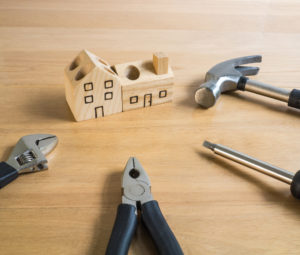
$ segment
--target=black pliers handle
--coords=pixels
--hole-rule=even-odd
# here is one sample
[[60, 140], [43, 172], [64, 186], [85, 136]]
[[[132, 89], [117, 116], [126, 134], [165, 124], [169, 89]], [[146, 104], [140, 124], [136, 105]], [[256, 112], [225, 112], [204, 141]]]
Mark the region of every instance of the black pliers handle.
[[182, 255], [183, 253], [181, 248], [172, 231], [166, 221], [160, 209], [157, 201], [153, 200], [150, 189], [150, 181], [146, 173], [136, 158], [130, 158], [125, 169], [123, 179], [123, 196], [122, 198], [123, 202], [118, 207], [117, 214], [112, 232], [106, 252], [106, 255], [127, 255], [132, 238], [137, 226], [137, 203], [140, 203], [141, 218], [149, 232], [158, 250], [159, 254], [166, 255]]

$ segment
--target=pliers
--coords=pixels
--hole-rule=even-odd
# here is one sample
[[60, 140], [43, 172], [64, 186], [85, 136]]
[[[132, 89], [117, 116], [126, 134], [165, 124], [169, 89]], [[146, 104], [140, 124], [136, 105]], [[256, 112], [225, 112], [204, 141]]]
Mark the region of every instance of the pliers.
[[137, 226], [137, 212], [140, 211], [142, 220], [149, 232], [158, 250], [159, 254], [168, 255], [182, 255], [183, 253], [181, 248], [173, 233], [167, 223], [160, 209], [157, 201], [153, 200], [151, 192], [151, 187], [149, 178], [136, 157], [130, 157], [125, 168], [122, 181], [122, 190], [123, 188], [122, 202], [118, 207], [117, 213], [114, 225], [106, 251], [106, 255], [124, 255], [128, 253], [130, 243]]
[[55, 135], [43, 134], [33, 134], [24, 136], [19, 140], [14, 148], [7, 161], [0, 162], [0, 188], [4, 187], [18, 177], [19, 174], [38, 171], [44, 170], [48, 169], [46, 156], [49, 153], [57, 146], [58, 140]]

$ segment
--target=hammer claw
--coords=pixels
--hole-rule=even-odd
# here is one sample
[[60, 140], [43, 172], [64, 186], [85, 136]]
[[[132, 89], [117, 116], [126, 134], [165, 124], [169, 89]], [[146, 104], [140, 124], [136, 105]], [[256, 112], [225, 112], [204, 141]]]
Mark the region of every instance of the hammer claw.
[[259, 67], [245, 66], [236, 66], [236, 70], [237, 70], [244, 76], [256, 75], [259, 71], [260, 70]]
[[247, 56], [233, 59], [228, 61], [229, 63], [229, 61], [234, 63], [236, 67], [237, 66], [243, 65], [245, 64], [256, 63], [260, 63], [262, 60], [262, 56], [260, 55], [250, 55], [252, 56]]

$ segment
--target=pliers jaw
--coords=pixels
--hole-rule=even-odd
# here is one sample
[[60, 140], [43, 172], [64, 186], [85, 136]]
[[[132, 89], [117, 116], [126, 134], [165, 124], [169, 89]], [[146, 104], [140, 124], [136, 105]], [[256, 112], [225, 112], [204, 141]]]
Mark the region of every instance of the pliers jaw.
[[37, 171], [44, 170], [48, 169], [46, 155], [52, 151], [56, 147], [58, 140], [55, 135], [45, 134], [35, 134], [31, 135], [24, 136], [18, 141], [6, 163], [18, 171], [19, 175], [21, 173]]
[[146, 172], [138, 160], [138, 159], [134, 157], [130, 157], [126, 165], [123, 176], [122, 183], [123, 194], [122, 197], [122, 204], [128, 204], [132, 205], [136, 207], [140, 204], [141, 205], [149, 201], [153, 200], [151, 192], [151, 185], [150, 180]]
[[122, 183], [123, 193], [122, 198], [122, 202], [118, 207], [117, 213], [114, 225], [106, 251], [106, 255], [127, 255], [129, 247], [138, 223], [137, 213], [139, 208], [140, 217], [145, 226], [148, 230], [160, 254], [169, 255], [183, 255], [181, 248], [172, 231], [168, 225], [160, 209], [157, 201], [153, 200], [151, 193], [151, 187], [149, 178], [145, 171], [137, 159], [131, 156], [128, 161], [125, 168]]

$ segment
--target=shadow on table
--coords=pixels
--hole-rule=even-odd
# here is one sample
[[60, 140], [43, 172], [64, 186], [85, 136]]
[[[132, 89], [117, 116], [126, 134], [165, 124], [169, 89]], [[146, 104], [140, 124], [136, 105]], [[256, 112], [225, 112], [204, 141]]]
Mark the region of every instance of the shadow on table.
[[7, 161], [15, 146], [14, 144], [14, 146], [10, 146], [4, 149], [4, 152], [0, 155], [2, 155], [0, 159], [1, 159], [0, 161]]
[[103, 187], [101, 191], [102, 196], [101, 205], [99, 201], [99, 207], [101, 210], [99, 215], [94, 225], [93, 236], [91, 244], [89, 249], [86, 255], [101, 255], [105, 254], [106, 247], [108, 243], [111, 231], [113, 226], [118, 205], [121, 201], [121, 178], [122, 172], [112, 172], [107, 178]]
[[281, 102], [277, 100], [274, 99], [274, 103], [264, 100], [264, 96], [261, 96], [261, 98], [257, 98], [251, 97], [251, 94], [247, 94], [247, 92], [243, 93], [242, 91], [241, 93], [235, 92], [230, 92], [225, 94], [229, 96], [242, 101], [240, 102], [242, 103], [246, 103], [259, 105], [269, 110], [270, 110], [296, 117], [300, 117], [300, 112], [298, 109], [294, 108], [288, 107], [287, 103]]
[[199, 108], [199, 110], [206, 110], [203, 108], [195, 102], [195, 93], [200, 84], [204, 82], [203, 80], [196, 80], [187, 86], [186, 87], [186, 91], [185, 96], [180, 99], [177, 103], [181, 106], [191, 108]]
[[[104, 186], [102, 192], [101, 207], [101, 211], [97, 220], [94, 225], [93, 238], [89, 249], [86, 255], [101, 255], [105, 254], [106, 249], [111, 233], [114, 223], [117, 211], [118, 206], [121, 202], [122, 198], [121, 189], [121, 179], [124, 172], [112, 172], [107, 178]], [[145, 227], [139, 221], [138, 226], [130, 246], [131, 251], [135, 254], [152, 255], [156, 255], [157, 252], [152, 240], [149, 235]]]
[[71, 111], [66, 101], [65, 96], [63, 91], [59, 90], [60, 93], [57, 92], [57, 90], [49, 90], [48, 92], [38, 96], [32, 96], [29, 101], [28, 105], [23, 109], [28, 116], [32, 115], [36, 121], [41, 121], [45, 119], [45, 118], [61, 120], [75, 122]]
[[[290, 187], [289, 185], [286, 185], [286, 190], [276, 188], [276, 186], [272, 186], [262, 180], [265, 178], [270, 178], [272, 177], [265, 176], [259, 172], [257, 178], [247, 173], [242, 171], [238, 166], [235, 166], [226, 161], [226, 159], [218, 158], [211, 154], [197, 150], [196, 152], [203, 158], [203, 157], [210, 161], [212, 161], [222, 167], [226, 171], [228, 171], [234, 174], [245, 181], [249, 182], [257, 186], [262, 192], [262, 194], [266, 200], [277, 204], [295, 212], [300, 213], [300, 205], [299, 201], [295, 199], [292, 195], [288, 196], [286, 195], [286, 191], [289, 191]], [[249, 171], [255, 171], [250, 169]]]

